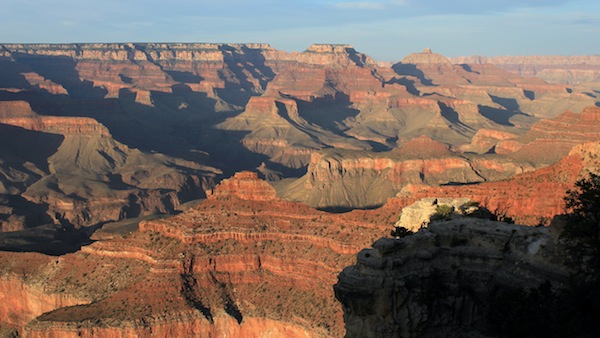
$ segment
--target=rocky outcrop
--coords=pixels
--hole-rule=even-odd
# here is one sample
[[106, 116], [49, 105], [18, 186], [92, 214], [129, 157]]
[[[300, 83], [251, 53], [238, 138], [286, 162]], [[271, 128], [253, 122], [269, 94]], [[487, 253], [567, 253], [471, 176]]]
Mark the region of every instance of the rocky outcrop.
[[[484, 129], [480, 129], [473, 137], [470, 144], [461, 146], [460, 150], [464, 152], [471, 152], [482, 153], [495, 152], [501, 154], [505, 154], [511, 150], [517, 151], [518, 149], [508, 146], [509, 142], [500, 142], [502, 141], [511, 140], [517, 138], [518, 136], [511, 133], [494, 130]], [[498, 150], [499, 146], [502, 150]], [[501, 143], [504, 146], [500, 146]]]
[[111, 136], [107, 128], [94, 119], [82, 117], [67, 117], [45, 116], [34, 116], [32, 117], [14, 117], [0, 118], [0, 123], [14, 126], [29, 130], [66, 135], [72, 134], [77, 135], [88, 135], [109, 137]]
[[96, 337], [123, 335], [151, 336], [196, 334], [208, 337], [227, 335], [256, 337], [266, 335], [300, 337], [342, 337], [344, 332], [341, 312], [331, 292], [337, 273], [352, 261], [354, 256], [361, 248], [389, 231], [389, 221], [381, 222], [382, 212], [368, 211], [338, 215], [318, 211], [304, 205], [279, 200], [266, 182], [257, 179], [256, 174], [244, 171], [214, 187], [214, 195], [175, 217], [140, 221], [138, 231], [106, 234], [99, 240], [78, 252], [55, 259], [49, 257], [27, 264], [23, 254], [1, 253], [0, 272], [18, 274], [28, 286], [40, 283], [49, 293], [62, 289], [64, 297], [87, 295], [78, 306], [56, 306], [28, 316], [19, 314], [10, 325], [0, 316], [0, 324], [16, 329], [19, 334], [35, 337], [81, 336]]
[[556, 164], [533, 171], [517, 175], [511, 179], [493, 182], [487, 182], [474, 185], [433, 187], [415, 186], [407, 186], [396, 197], [401, 205], [406, 205], [425, 197], [433, 197], [437, 198], [448, 197], [456, 198], [464, 197], [476, 202], [496, 215], [510, 217], [520, 224], [536, 225], [541, 224], [547, 224], [554, 216], [562, 214], [565, 210], [563, 199], [567, 190], [572, 188], [576, 180], [586, 176], [589, 171], [595, 172], [599, 166], [598, 160], [600, 148], [598, 142], [592, 142], [573, 147], [569, 154]]
[[0, 101], [0, 118], [13, 118], [33, 116], [36, 115], [31, 108], [30, 104], [25, 101], [17, 100], [19, 101]]
[[558, 288], [568, 280], [569, 273], [562, 263], [562, 256], [557, 252], [558, 236], [546, 228], [538, 228], [510, 225], [504, 223], [465, 218], [447, 222], [435, 223], [413, 235], [399, 239], [383, 238], [374, 243], [372, 249], [364, 249], [357, 256], [357, 263], [343, 270], [334, 289], [337, 298], [343, 306], [346, 326], [346, 337], [373, 337], [480, 336], [495, 335], [489, 313], [498, 310], [493, 300], [504, 290], [520, 289], [525, 290], [537, 288], [544, 283], [549, 283], [551, 288]]
[[[395, 223], [395, 227], [401, 227], [413, 232], [416, 232], [422, 228], [426, 227], [434, 220], [434, 216], [438, 211], [440, 207], [447, 209], [446, 215], [440, 215], [443, 217], [451, 218], [454, 213], [458, 215], [462, 214], [464, 210], [470, 207], [469, 203], [472, 202], [467, 198], [431, 198], [424, 198], [406, 207], [402, 208], [398, 221]], [[442, 218], [437, 219], [441, 220]]]
[[477, 157], [466, 157], [452, 151], [445, 145], [423, 136], [412, 140], [389, 152], [375, 154], [371, 153], [336, 150], [319, 152], [312, 155], [307, 174], [294, 182], [277, 185], [279, 195], [285, 198], [304, 202], [315, 207], [328, 209], [378, 206], [384, 204], [387, 199], [395, 195], [405, 186], [411, 184], [423, 184], [433, 186], [456, 183], [473, 183], [510, 177], [517, 173], [521, 173], [531, 168], [504, 161], [489, 160]]
[[267, 182], [258, 178], [258, 174], [253, 172], [240, 172], [235, 174], [232, 178], [226, 179], [220, 182], [214, 190], [208, 196], [211, 198], [223, 199], [224, 198], [236, 198], [246, 200], [267, 201], [276, 199], [276, 192], [274, 188], [270, 186]]
[[442, 64], [451, 65], [450, 60], [442, 55], [437, 53], [433, 53], [430, 48], [427, 48], [420, 53], [414, 53], [410, 54], [404, 58], [401, 62], [404, 64], [412, 64], [416, 65], [421, 64]]

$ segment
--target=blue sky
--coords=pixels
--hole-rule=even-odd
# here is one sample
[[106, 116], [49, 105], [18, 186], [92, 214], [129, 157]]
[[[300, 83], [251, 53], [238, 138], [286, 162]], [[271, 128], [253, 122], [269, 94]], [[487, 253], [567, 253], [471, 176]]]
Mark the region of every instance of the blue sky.
[[600, 54], [600, 0], [378, 0], [374, 1], [332, 0], [257, 0], [253, 1], [231, 0], [145, 0], [0, 0], [0, 43], [21, 42], [25, 43], [46, 42], [52, 43], [75, 42], [267, 42], [277, 49], [302, 51], [312, 43], [350, 43], [359, 51], [383, 61], [398, 61], [409, 53], [428, 48], [448, 56], [473, 55], [571, 55]]

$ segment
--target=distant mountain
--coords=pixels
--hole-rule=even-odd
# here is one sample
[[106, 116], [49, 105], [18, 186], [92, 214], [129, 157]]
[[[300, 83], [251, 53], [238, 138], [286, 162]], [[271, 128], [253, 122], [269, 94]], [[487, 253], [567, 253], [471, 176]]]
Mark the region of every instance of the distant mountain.
[[[201, 196], [220, 172], [226, 177], [237, 171], [261, 168], [262, 172], [277, 173], [273, 178], [297, 178], [314, 170], [318, 158], [338, 158], [387, 158], [397, 164], [413, 160], [397, 149], [429, 146], [410, 141], [423, 136], [447, 148], [452, 159], [464, 163], [469, 170], [430, 176], [431, 170], [422, 171], [418, 180], [407, 174], [398, 174], [391, 185], [380, 175], [382, 190], [364, 180], [375, 193], [353, 187], [353, 174], [344, 178], [344, 183], [326, 182], [323, 187], [340, 185], [323, 195], [313, 184], [306, 195], [301, 191], [313, 178], [302, 178], [295, 184], [285, 181], [277, 189], [282, 195], [324, 208], [337, 207], [351, 208], [379, 205], [405, 185], [417, 181], [435, 185], [451, 182], [468, 183], [498, 179], [553, 161], [508, 155], [508, 149], [518, 149], [540, 119], [554, 118], [568, 109], [575, 114], [597, 103], [596, 92], [523, 76], [477, 59], [468, 65], [427, 50], [415, 53], [390, 66], [375, 61], [348, 45], [314, 44], [303, 52], [281, 52], [265, 44], [161, 43], [121, 44], [4, 44], [0, 50], [0, 118], [7, 128], [23, 128], [42, 140], [42, 154], [14, 155], [8, 145], [3, 157], [3, 192], [49, 206], [49, 216], [58, 221], [57, 215], [81, 226], [153, 211], [171, 212], [177, 203]], [[485, 129], [513, 137], [480, 157], [469, 152], [482, 153], [469, 145], [481, 138]], [[107, 206], [106, 198], [120, 207]], [[166, 190], [178, 196], [165, 197]], [[494, 170], [487, 169], [495, 161]]]

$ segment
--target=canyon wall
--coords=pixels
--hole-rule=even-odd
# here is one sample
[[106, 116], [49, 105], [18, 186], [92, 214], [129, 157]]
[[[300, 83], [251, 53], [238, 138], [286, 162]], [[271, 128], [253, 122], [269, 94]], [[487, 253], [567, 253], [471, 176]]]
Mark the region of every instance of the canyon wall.
[[[208, 337], [231, 335], [243, 337], [341, 337], [344, 333], [341, 311], [331, 292], [337, 273], [353, 261], [353, 257], [361, 248], [389, 231], [389, 226], [360, 214], [336, 215], [318, 211], [304, 205], [278, 199], [273, 188], [250, 172], [243, 172], [221, 182], [202, 203], [176, 216], [139, 222], [139, 230], [125, 234], [104, 234], [103, 239], [83, 247], [80, 251], [59, 257], [25, 253], [2, 253], [2, 273], [16, 278], [21, 284], [26, 298], [52, 297], [60, 289], [63, 301], [48, 302], [42, 310], [32, 310], [24, 305], [12, 308], [13, 317], [0, 317], [1, 326], [28, 337], [61, 337], [66, 336], [105, 337], [133, 335], [145, 337], [195, 334]], [[0, 293], [8, 307], [16, 301], [10, 292], [11, 285]]]
[[537, 288], [546, 282], [550, 288], [558, 288], [568, 280], [569, 273], [562, 263], [563, 256], [557, 255], [558, 235], [545, 228], [534, 228], [468, 218], [445, 222], [435, 223], [413, 235], [399, 239], [383, 238], [373, 244], [373, 248], [362, 250], [357, 256], [356, 264], [345, 268], [340, 275], [338, 283], [334, 287], [336, 297], [343, 305], [347, 337], [406, 337], [470, 335], [494, 335], [498, 328], [494, 326], [493, 311], [499, 311], [498, 304], [493, 301], [495, 294], [500, 294], [504, 290]]

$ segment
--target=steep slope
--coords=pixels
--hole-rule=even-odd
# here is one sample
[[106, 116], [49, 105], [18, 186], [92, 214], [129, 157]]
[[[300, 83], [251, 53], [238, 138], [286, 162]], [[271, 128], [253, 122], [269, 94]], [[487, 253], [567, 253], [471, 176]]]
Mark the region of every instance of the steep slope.
[[[105, 221], [137, 216], [153, 212], [171, 213], [180, 203], [203, 196], [206, 188], [211, 186], [213, 178], [220, 172], [215, 168], [188, 161], [179, 160], [160, 154], [146, 154], [136, 149], [132, 149], [114, 140], [106, 128], [92, 118], [40, 116], [31, 115], [26, 117], [10, 117], [0, 118], [0, 122], [8, 133], [2, 135], [3, 139], [9, 137], [18, 146], [9, 148], [3, 158], [13, 163], [5, 172], [5, 193], [20, 194], [31, 202], [48, 206], [47, 214], [56, 222], [65, 222], [73, 224], [77, 227], [90, 225]], [[22, 137], [27, 137], [26, 142], [19, 142]]]
[[576, 180], [586, 176], [588, 172], [596, 172], [600, 166], [600, 143], [593, 142], [575, 146], [566, 157], [553, 165], [530, 172], [517, 175], [507, 180], [470, 185], [458, 186], [427, 187], [415, 185], [407, 187], [393, 199], [389, 201], [390, 207], [395, 204], [403, 206], [423, 197], [465, 197], [477, 202], [499, 216], [507, 216], [513, 218], [517, 223], [530, 225], [547, 224], [555, 216], [564, 213], [564, 203], [563, 199], [567, 190], [572, 188]]
[[[280, 336], [293, 337], [341, 337], [343, 333], [342, 315], [331, 292], [338, 270], [351, 263], [360, 248], [388, 231], [389, 226], [367, 221], [365, 216], [333, 215], [317, 211], [306, 206], [277, 199], [272, 188], [253, 173], [245, 172], [225, 180], [199, 205], [173, 217], [140, 222], [138, 231], [123, 235], [105, 232], [102, 240], [85, 247], [79, 252], [56, 258], [25, 253], [2, 253], [0, 293], [7, 307], [28, 298], [27, 306], [15, 307], [13, 316], [0, 316], [1, 325], [15, 329], [21, 334], [32, 337], [137, 335], [143, 337], [157, 335], [177, 336], [193, 334], [209, 337], [219, 337], [226, 334], [243, 337]], [[13, 299], [9, 289], [18, 285], [24, 294]], [[60, 291], [62, 302], [48, 301], [43, 306], [35, 305], [57, 296]]]
[[[505, 299], [511, 295], [522, 295], [520, 301], [526, 302], [524, 289], [545, 290], [541, 286], [546, 282], [548, 294], [568, 282], [569, 273], [560, 254], [558, 236], [547, 228], [516, 226], [503, 223], [464, 218], [447, 222], [435, 223], [413, 235], [399, 239], [383, 238], [374, 243], [372, 249], [364, 249], [357, 256], [357, 263], [343, 270], [334, 288], [337, 299], [342, 303], [347, 332], [345, 337], [400, 337], [459, 336], [497, 336], [498, 328], [494, 327], [493, 316], [508, 315], [512, 309], [501, 306], [512, 300]], [[544, 300], [539, 300], [535, 308], [544, 308]], [[535, 315], [523, 312], [522, 316]], [[540, 332], [546, 328], [537, 328]]]
[[435, 186], [443, 184], [459, 184], [481, 182], [506, 178], [531, 169], [531, 166], [523, 166], [500, 158], [492, 159], [486, 156], [466, 156], [450, 150], [448, 146], [424, 136], [414, 139], [389, 152], [371, 153], [356, 151], [328, 150], [313, 154], [306, 175], [294, 181], [276, 182], [279, 197], [303, 202], [314, 207], [335, 210], [342, 210], [354, 208], [368, 208], [382, 205], [405, 186], [411, 184], [422, 184]]

